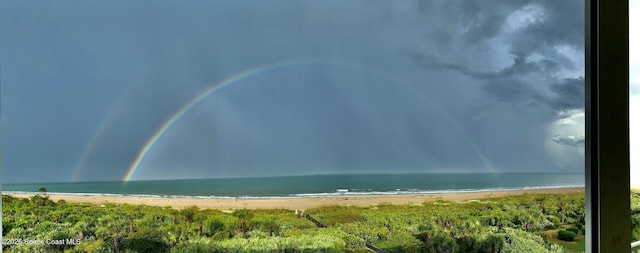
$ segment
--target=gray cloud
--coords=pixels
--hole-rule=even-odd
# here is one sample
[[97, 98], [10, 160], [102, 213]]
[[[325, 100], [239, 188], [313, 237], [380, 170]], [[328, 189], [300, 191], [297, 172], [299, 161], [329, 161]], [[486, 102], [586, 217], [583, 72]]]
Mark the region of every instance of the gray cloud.
[[550, 100], [551, 103], [555, 109], [560, 110], [567, 110], [585, 108], [585, 82], [584, 78], [567, 78], [557, 83], [553, 83], [550, 87], [553, 92], [555, 92], [558, 97]]
[[[583, 52], [582, 1], [535, 1], [513, 0], [479, 1], [308, 1], [186, 2], [180, 4], [148, 1], [116, 2], [65, 5], [10, 2], [0, 9], [2, 76], [3, 181], [41, 180], [40, 175], [54, 181], [68, 180], [88, 143], [103, 123], [105, 128], [83, 170], [82, 180], [119, 180], [147, 140], [174, 113], [209, 86], [244, 70], [288, 60], [318, 58], [361, 65], [365, 71], [330, 65], [292, 66], [249, 76], [203, 102], [175, 123], [149, 152], [138, 173], [146, 178], [179, 176], [185, 166], [196, 177], [365, 171], [376, 172], [392, 168], [410, 171], [458, 170], [486, 171], [481, 156], [503, 171], [524, 171], [550, 167], [545, 148], [546, 124], [557, 119], [557, 112], [582, 108], [584, 92], [580, 63], [570, 52]], [[125, 89], [136, 86], [129, 99], [123, 99], [119, 113], [108, 113]], [[540, 17], [526, 16], [539, 9], [544, 10]], [[570, 143], [569, 139], [557, 137], [557, 142]], [[517, 22], [530, 22], [518, 28]]]
[[[444, 11], [427, 11], [429, 15], [448, 15], [448, 13], [462, 13], [459, 19], [443, 18], [452, 23], [434, 31], [428, 32], [424, 40], [426, 47], [418, 51], [410, 51], [410, 57], [423, 67], [433, 69], [446, 69], [458, 72], [481, 81], [485, 91], [494, 96], [500, 101], [522, 105], [529, 104], [533, 101], [559, 111], [584, 107], [584, 77], [562, 77], [562, 72], [582, 69], [563, 52], [570, 49], [582, 53], [584, 49], [583, 15], [579, 11], [584, 8], [582, 1], [496, 1], [489, 5], [479, 4], [475, 2], [451, 3], [443, 4]], [[540, 17], [526, 24], [514, 31], [504, 31], [503, 28], [509, 25], [509, 16], [521, 10], [531, 10]], [[487, 54], [497, 56], [495, 41], [500, 41], [508, 54], [503, 57], [501, 66], [507, 66], [497, 71], [481, 70], [495, 63], [489, 61], [482, 63], [486, 59], [475, 55]]]
[[559, 134], [557, 134], [553, 137], [552, 141], [553, 141], [561, 145], [569, 146], [574, 147], [583, 147], [585, 143], [585, 139], [584, 138], [580, 138], [573, 136], [563, 136]]

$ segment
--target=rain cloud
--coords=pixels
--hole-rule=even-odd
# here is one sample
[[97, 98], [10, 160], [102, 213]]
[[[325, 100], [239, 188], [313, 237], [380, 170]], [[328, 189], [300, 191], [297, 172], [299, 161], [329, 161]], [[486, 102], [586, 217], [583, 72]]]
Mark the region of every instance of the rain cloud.
[[[378, 1], [235, 1], [188, 2], [116, 1], [95, 3], [74, 2], [67, 5], [13, 1], [0, 4], [2, 110], [3, 182], [120, 180], [152, 136], [178, 111], [213, 84], [261, 66], [269, 70], [244, 77], [200, 102], [174, 123], [147, 152], [133, 179], [269, 176], [301, 174], [407, 172], [583, 171], [584, 115], [584, 2], [543, 0], [451, 1], [436, 0]], [[281, 62], [315, 60], [322, 63], [272, 67]]]

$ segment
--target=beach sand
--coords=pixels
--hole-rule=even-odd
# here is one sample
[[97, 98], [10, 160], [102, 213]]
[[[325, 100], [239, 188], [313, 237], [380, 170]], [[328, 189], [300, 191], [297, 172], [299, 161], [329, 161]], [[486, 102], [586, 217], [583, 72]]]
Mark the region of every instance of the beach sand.
[[[579, 192], [584, 192], [583, 186], [573, 188], [554, 188], [479, 192], [428, 194], [398, 195], [331, 196], [323, 197], [277, 198], [213, 198], [209, 199], [195, 198], [173, 198], [118, 196], [93, 196], [56, 194], [48, 196], [54, 201], [63, 199], [69, 203], [75, 202], [101, 204], [108, 203], [161, 206], [169, 206], [178, 209], [194, 206], [201, 208], [209, 208], [225, 210], [231, 210], [244, 208], [253, 209], [305, 209], [322, 206], [338, 205], [351, 206], [373, 206], [381, 204], [421, 204], [425, 202], [439, 200], [462, 202], [477, 199], [519, 195], [526, 194], [563, 194]], [[30, 194], [9, 194], [14, 197], [29, 198]]]

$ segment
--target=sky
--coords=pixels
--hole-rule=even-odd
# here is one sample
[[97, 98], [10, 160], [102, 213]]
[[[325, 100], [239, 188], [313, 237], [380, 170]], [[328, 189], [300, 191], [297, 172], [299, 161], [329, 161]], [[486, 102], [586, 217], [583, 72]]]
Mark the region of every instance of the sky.
[[[9, 1], [0, 2], [0, 67], [1, 79], [2, 183], [205, 178], [348, 173], [431, 172], [543, 172], [579, 173], [584, 172], [584, 1], [498, 0], [480, 4], [475, 1], [361, 1], [292, 1], [115, 1], [102, 2], [68, 1], [59, 2]], [[639, 108], [638, 66], [632, 67], [631, 107]], [[632, 152], [638, 152], [638, 136], [632, 134]], [[640, 123], [632, 114], [632, 126]]]
[[640, 45], [640, 18], [638, 14], [640, 14], [640, 0], [630, 0], [629, 3], [630, 20], [629, 53], [629, 68], [630, 76], [629, 80], [630, 92], [629, 111], [630, 109], [630, 151], [631, 183], [632, 186], [640, 189], [640, 132], [636, 131], [640, 128], [640, 47], [637, 45]]

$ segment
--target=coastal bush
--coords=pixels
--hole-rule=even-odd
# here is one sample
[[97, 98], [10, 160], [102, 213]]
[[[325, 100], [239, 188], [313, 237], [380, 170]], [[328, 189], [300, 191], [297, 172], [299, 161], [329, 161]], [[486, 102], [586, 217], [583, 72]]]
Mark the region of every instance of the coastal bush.
[[420, 252], [422, 242], [414, 237], [412, 234], [406, 231], [399, 231], [396, 233], [390, 233], [387, 239], [383, 241], [379, 241], [374, 245], [385, 250], [388, 252], [396, 252], [400, 253], [407, 252], [407, 253], [414, 252]]
[[640, 191], [636, 190], [632, 190], [631, 195], [631, 215], [632, 233], [632, 237], [633, 241], [637, 241], [640, 240]]
[[212, 253], [225, 252], [217, 246], [218, 245], [208, 240], [198, 239], [196, 240], [192, 240], [180, 243], [171, 249], [171, 253]]
[[147, 230], [133, 233], [129, 235], [123, 240], [124, 248], [139, 252], [156, 252], [158, 253], [169, 252], [170, 247], [163, 239], [163, 235], [157, 231]]
[[541, 236], [521, 230], [507, 227], [500, 231], [496, 231], [495, 235], [504, 238], [504, 245], [502, 253], [515, 253], [528, 252], [551, 253], [560, 253], [565, 251], [557, 245], [550, 245], [546, 244], [544, 240]]
[[321, 235], [314, 236], [302, 236], [294, 238], [284, 237], [252, 238], [251, 239], [237, 238], [216, 242], [218, 248], [224, 252], [309, 252], [344, 252], [339, 248], [344, 247], [344, 242], [337, 238], [331, 236]]
[[102, 240], [103, 242], [98, 249], [97, 252], [112, 252], [123, 251], [124, 249], [124, 243], [125, 235], [123, 234], [115, 234], [108, 238], [105, 238]]
[[238, 209], [233, 212], [232, 215], [240, 219], [247, 220], [251, 219], [253, 217], [253, 213], [251, 210], [247, 209]]
[[56, 205], [56, 203], [48, 198], [50, 197], [48, 196], [35, 195], [30, 198], [30, 202], [35, 205], [38, 206], [52, 206]]
[[577, 222], [575, 218], [572, 217], [568, 217], [566, 218], [564, 223], [567, 224], [575, 224]]
[[[36, 239], [37, 234], [38, 230], [37, 232], [34, 228], [28, 228], [26, 229], [22, 227], [15, 227], [8, 233], [2, 236], [5, 238], [18, 239]], [[45, 232], [47, 231], [42, 231]]]
[[339, 238], [344, 242], [344, 246], [342, 247], [345, 251], [352, 252], [365, 249], [365, 241], [364, 239], [353, 234], [349, 233], [337, 228], [326, 228], [328, 229], [323, 229], [319, 231], [323, 234], [334, 237]]
[[462, 252], [480, 252], [481, 248], [481, 241], [476, 238], [477, 237], [473, 237], [469, 236], [471, 237], [464, 237], [457, 240], [457, 243], [459, 247], [459, 251]]
[[547, 225], [546, 229], [553, 229], [557, 228], [562, 224], [557, 216], [551, 215], [546, 215], [545, 218], [551, 223]]
[[353, 222], [364, 221], [364, 219], [361, 214], [362, 212], [361, 208], [355, 207], [333, 207], [328, 206], [308, 210], [308, 213], [325, 225], [330, 226], [341, 224], [349, 223]]
[[490, 253], [498, 253], [503, 251], [504, 245], [504, 240], [501, 236], [491, 235], [484, 239], [473, 236], [464, 237], [456, 240], [458, 246], [459, 252], [467, 252]]
[[359, 237], [365, 239], [363, 240], [369, 241], [373, 243], [377, 243], [379, 241], [385, 241], [389, 238], [390, 232], [388, 228], [383, 226], [378, 226], [370, 224], [363, 222], [354, 222], [352, 223], [348, 223], [337, 226], [341, 230]]
[[568, 231], [570, 231], [576, 234], [576, 235], [579, 234], [580, 230], [580, 228], [578, 228], [578, 227], [574, 225], [575, 226], [572, 226], [566, 229]]
[[181, 215], [185, 222], [193, 222], [196, 214], [198, 212], [199, 208], [195, 206], [191, 206], [191, 207], [186, 208], [179, 211], [180, 217]]
[[558, 239], [565, 241], [570, 241], [568, 242], [574, 241], [575, 237], [576, 237], [576, 233], [575, 233], [571, 231], [565, 230], [561, 230], [559, 231], [558, 232]]
[[437, 233], [432, 237], [428, 240], [422, 242], [424, 243], [422, 248], [423, 252], [434, 253], [449, 253], [458, 252], [459, 247], [455, 240], [451, 238], [445, 233]]
[[[45, 249], [44, 244], [36, 243], [24, 243], [20, 244], [12, 245], [12, 247], [10, 247], [10, 252], [49, 252], [47, 251], [49, 250], [45, 251]], [[3, 252], [5, 252], [5, 251], [3, 247]], [[3, 246], [4, 247], [4, 243]]]
[[[233, 213], [224, 213], [218, 210], [190, 208], [179, 211], [173, 208], [138, 205], [99, 204], [84, 204], [76, 203], [41, 205], [43, 200], [38, 198], [20, 199], [3, 196], [3, 235], [7, 238], [42, 239], [55, 236], [55, 231], [60, 231], [70, 237], [83, 238], [82, 243], [66, 251], [87, 252], [113, 252], [117, 249], [144, 252], [144, 249], [133, 249], [134, 240], [145, 240], [145, 233], [155, 233], [147, 244], [164, 242], [164, 248], [173, 252], [236, 252], [269, 250], [299, 252], [333, 251], [366, 252], [365, 239], [377, 246], [390, 252], [452, 252], [530, 252], [560, 252], [559, 246], [543, 241], [541, 230], [545, 228], [571, 226], [580, 229], [584, 194], [568, 194], [564, 195], [523, 195], [462, 203], [442, 201], [420, 205], [385, 205], [365, 207], [348, 207], [340, 206], [315, 208], [304, 211], [328, 227], [319, 229], [309, 220], [297, 217], [292, 210], [255, 210], [241, 209]], [[640, 237], [640, 194], [632, 196], [632, 227]], [[31, 246], [5, 246], [6, 250], [13, 252], [40, 252], [48, 249]], [[245, 231], [239, 229], [244, 218]], [[202, 221], [202, 238], [199, 230]], [[570, 227], [566, 230], [576, 230]]]
[[71, 251], [74, 253], [83, 253], [98, 252], [102, 252], [98, 249], [102, 248], [102, 244], [105, 243], [101, 240], [85, 240], [80, 243], [80, 244], [76, 245], [74, 249]]
[[482, 249], [477, 252], [495, 253], [499, 253], [503, 250], [505, 243], [503, 238], [499, 236], [495, 235], [491, 235], [482, 241], [480, 249]]
[[219, 219], [214, 217], [207, 219], [204, 223], [204, 235], [210, 237], [221, 231], [225, 229], [225, 224]]
[[14, 200], [15, 202], [17, 198], [13, 197], [9, 195], [2, 195], [2, 202], [4, 206], [10, 205], [10, 204], [14, 203]]
[[46, 244], [45, 249], [50, 252], [56, 251], [57, 252], [63, 251], [66, 249], [70, 249], [74, 247], [74, 245], [70, 244], [66, 244], [66, 240], [71, 238], [75, 238], [77, 237], [71, 235], [66, 229], [58, 228], [59, 229], [55, 230], [46, 236], [46, 240], [51, 240], [56, 242], [58, 243], [50, 244]]
[[233, 233], [229, 231], [225, 230], [215, 233], [211, 238], [213, 240], [219, 241], [222, 240], [229, 239], [233, 237]]
[[14, 225], [13, 221], [8, 220], [3, 218], [2, 221], [2, 235], [6, 236], [9, 232], [10, 231], [13, 229]]
[[631, 219], [632, 227], [632, 237], [633, 241], [639, 241], [640, 239], [640, 208], [636, 209], [638, 210], [633, 210], [632, 208], [632, 215]]
[[268, 236], [276, 235], [279, 233], [280, 227], [276, 221], [275, 217], [271, 215], [256, 215], [252, 220], [247, 223], [247, 226], [252, 229], [259, 230], [265, 232]]

